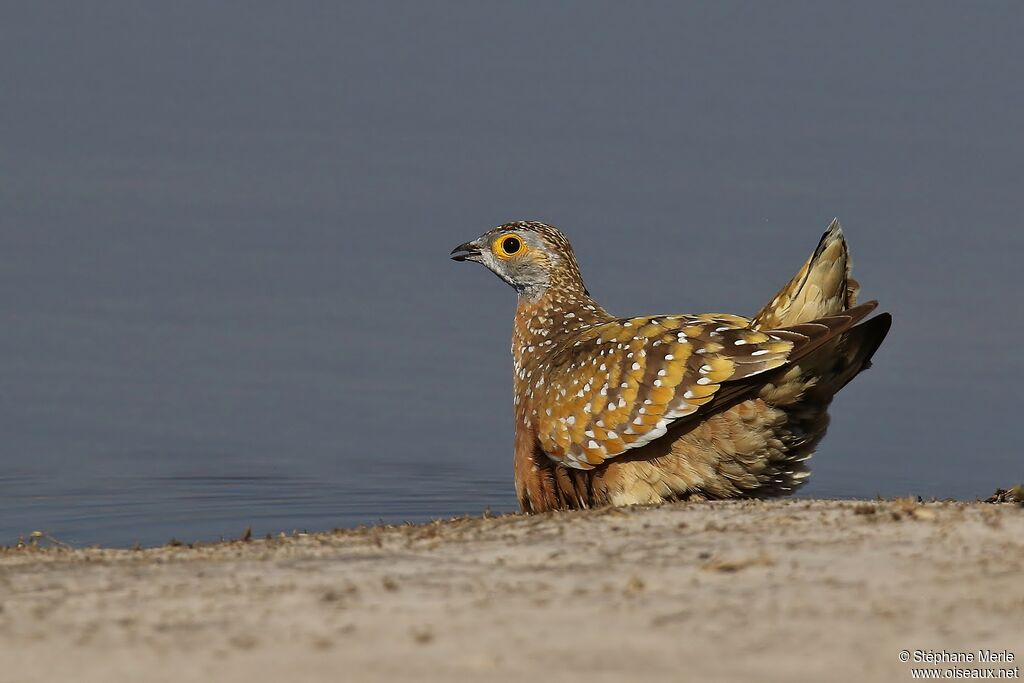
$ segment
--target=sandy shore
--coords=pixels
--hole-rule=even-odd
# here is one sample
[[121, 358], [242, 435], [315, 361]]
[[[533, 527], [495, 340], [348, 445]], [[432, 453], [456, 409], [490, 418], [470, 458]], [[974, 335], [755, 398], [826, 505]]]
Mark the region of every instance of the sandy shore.
[[0, 683], [75, 681], [202, 681], [533, 680], [658, 681], [697, 680], [910, 680], [910, 665], [899, 662], [900, 650], [1010, 650], [1018, 667], [1024, 657], [1024, 509], [1016, 504], [811, 501], [746, 501], [545, 515], [477, 518], [188, 547], [129, 550], [8, 549], [0, 551]]

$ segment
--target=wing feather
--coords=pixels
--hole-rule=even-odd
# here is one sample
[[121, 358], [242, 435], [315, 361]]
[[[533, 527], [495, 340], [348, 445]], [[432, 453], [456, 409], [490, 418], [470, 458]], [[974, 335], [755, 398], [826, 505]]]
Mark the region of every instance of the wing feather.
[[[658, 316], [614, 320], [591, 326], [549, 356], [546, 373], [534, 388], [538, 404], [549, 407], [532, 415], [541, 447], [550, 458], [574, 468], [590, 469], [628, 450], [638, 448], [664, 435], [671, 425], [715, 403], [717, 399], [733, 398], [747, 389], [736, 383], [794, 362], [842, 332], [873, 309], [876, 303], [870, 302], [842, 314], [778, 330], [756, 330], [748, 319], [730, 315]], [[733, 383], [729, 391], [718, 392], [726, 383]]]

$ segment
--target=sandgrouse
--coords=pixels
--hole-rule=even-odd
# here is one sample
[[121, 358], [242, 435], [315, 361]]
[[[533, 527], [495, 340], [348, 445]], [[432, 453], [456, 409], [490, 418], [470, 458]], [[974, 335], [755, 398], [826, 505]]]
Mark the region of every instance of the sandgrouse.
[[515, 428], [514, 467], [516, 494], [524, 512], [609, 505], [648, 504], [671, 500], [787, 495], [809, 475], [805, 463], [825, 434], [829, 419], [827, 410], [834, 394], [866, 367], [890, 328], [891, 316], [886, 312], [858, 325], [877, 305], [876, 301], [855, 305], [859, 285], [851, 278], [848, 250], [838, 221], [834, 220], [803, 267], [753, 319], [728, 314], [666, 315], [618, 318], [605, 311], [586, 290], [570, 243], [557, 228], [540, 222], [510, 222], [454, 249], [453, 259], [483, 264], [519, 292], [513, 334]]

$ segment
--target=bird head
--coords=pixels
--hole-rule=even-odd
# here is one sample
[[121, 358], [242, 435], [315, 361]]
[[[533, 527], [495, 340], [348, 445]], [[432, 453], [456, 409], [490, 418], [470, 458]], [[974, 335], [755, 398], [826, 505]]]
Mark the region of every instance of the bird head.
[[481, 263], [522, 294], [538, 294], [552, 287], [565, 289], [575, 287], [583, 289], [579, 268], [569, 241], [556, 227], [542, 223], [527, 221], [519, 221], [499, 226], [485, 233], [475, 240], [461, 244], [452, 251], [452, 260]]

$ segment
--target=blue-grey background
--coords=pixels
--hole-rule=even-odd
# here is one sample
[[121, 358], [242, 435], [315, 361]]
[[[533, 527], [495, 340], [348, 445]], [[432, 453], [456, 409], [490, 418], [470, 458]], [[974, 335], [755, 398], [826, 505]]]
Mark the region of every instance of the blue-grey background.
[[722, 311], [752, 314], [802, 262], [833, 215], [843, 219], [865, 298], [879, 298], [896, 323], [874, 366], [835, 401], [832, 431], [814, 459], [807, 496], [919, 495], [973, 498], [1024, 478], [1018, 435], [1022, 324], [1020, 316], [1024, 158], [1024, 7], [1018, 2], [990, 3], [335, 3], [4, 3], [0, 27], [0, 544], [39, 528], [71, 543], [129, 544], [271, 532], [513, 509], [509, 337], [515, 295], [487, 271], [447, 260], [451, 247], [511, 218], [541, 219], [559, 225], [573, 238], [590, 289], [617, 314]]

